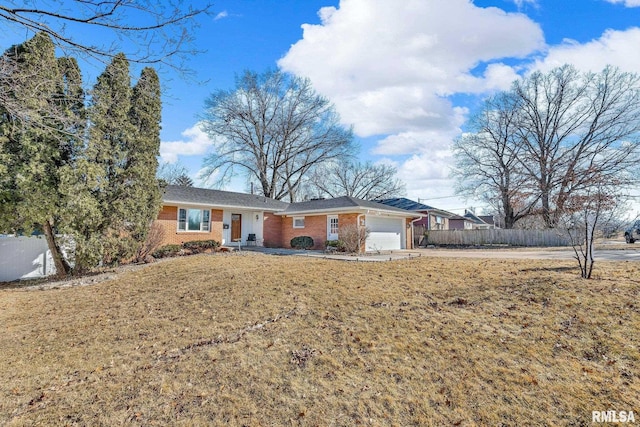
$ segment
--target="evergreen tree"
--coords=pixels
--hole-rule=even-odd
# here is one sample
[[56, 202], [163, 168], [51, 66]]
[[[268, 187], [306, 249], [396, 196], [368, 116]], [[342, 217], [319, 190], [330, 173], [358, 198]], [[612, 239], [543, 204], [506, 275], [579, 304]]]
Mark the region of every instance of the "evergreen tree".
[[134, 129], [134, 136], [128, 147], [128, 159], [125, 169], [126, 180], [124, 184], [126, 188], [127, 195], [124, 214], [127, 219], [127, 232], [133, 240], [137, 250], [145, 240], [151, 223], [157, 217], [161, 202], [161, 195], [159, 182], [156, 176], [160, 144], [161, 98], [161, 90], [158, 76], [153, 68], [147, 67], [142, 70], [141, 75], [132, 92], [131, 107], [129, 114], [130, 121]]
[[91, 102], [88, 109], [90, 124], [85, 152], [78, 168], [81, 183], [75, 203], [79, 208], [80, 217], [76, 219], [77, 235], [76, 261], [81, 269], [93, 266], [100, 261], [111, 263], [131, 255], [132, 249], [128, 248], [130, 242], [120, 234], [125, 227], [125, 214], [127, 206], [127, 194], [125, 169], [127, 165], [129, 146], [134, 137], [134, 129], [129, 117], [131, 94], [129, 64], [124, 54], [117, 54], [99, 77], [93, 89]]
[[136, 86], [131, 88], [128, 61], [124, 55], [118, 54], [99, 77], [93, 91], [89, 112], [90, 124], [85, 152], [79, 160], [76, 175], [76, 187], [71, 190], [76, 216], [74, 227], [76, 231], [76, 263], [81, 271], [99, 263], [112, 264], [131, 259], [145, 240], [151, 222], [157, 216], [161, 198], [160, 189], [156, 175], [160, 141], [160, 122], [161, 112], [159, 79], [153, 69], [145, 67]]
[[6, 51], [2, 61], [11, 64], [11, 76], [2, 82], [2, 90], [18, 108], [11, 111], [3, 108], [0, 119], [0, 156], [3, 166], [0, 170], [0, 230], [29, 233], [39, 230], [45, 234], [58, 274], [64, 277], [71, 269], [63, 257], [56, 232], [65, 227], [64, 212], [66, 201], [64, 193], [60, 191], [63, 170], [72, 168], [79, 143], [78, 135], [83, 114], [83, 97], [81, 75], [74, 59], [56, 59], [54, 46], [50, 38], [42, 32], [31, 39]]
[[193, 181], [188, 175], [184, 174], [182, 174], [176, 178], [174, 183], [173, 184], [180, 186], [189, 187], [193, 187]]

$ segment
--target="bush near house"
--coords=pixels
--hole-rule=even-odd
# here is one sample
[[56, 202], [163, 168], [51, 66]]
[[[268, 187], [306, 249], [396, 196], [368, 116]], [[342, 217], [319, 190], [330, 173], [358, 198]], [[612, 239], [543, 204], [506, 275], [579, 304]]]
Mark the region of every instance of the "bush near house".
[[340, 227], [339, 232], [340, 240], [343, 244], [342, 250], [343, 250], [349, 253], [361, 253], [366, 243], [367, 238], [370, 234], [370, 229], [366, 227], [361, 227], [354, 224], [349, 224]]
[[220, 246], [219, 242], [215, 240], [201, 240], [199, 241], [192, 241], [183, 243], [182, 247], [187, 250], [188, 250], [192, 253], [201, 253], [209, 249], [214, 250]]
[[208, 250], [212, 250], [213, 251], [221, 245], [217, 240], [201, 240], [199, 241], [192, 241], [186, 242], [181, 245], [175, 244], [171, 244], [163, 246], [154, 251], [152, 256], [155, 258], [159, 258], [172, 257], [182, 255], [188, 255], [202, 253]]
[[297, 249], [302, 249], [307, 250], [313, 247], [314, 243], [313, 239], [309, 236], [298, 236], [291, 239], [290, 244], [292, 248]]
[[161, 247], [155, 250], [152, 255], [155, 258], [162, 258], [176, 256], [182, 251], [182, 246], [175, 244], [170, 244]]
[[344, 251], [345, 249], [345, 245], [343, 241], [341, 240], [326, 240], [325, 243], [325, 248], [335, 248], [335, 250], [340, 251]]

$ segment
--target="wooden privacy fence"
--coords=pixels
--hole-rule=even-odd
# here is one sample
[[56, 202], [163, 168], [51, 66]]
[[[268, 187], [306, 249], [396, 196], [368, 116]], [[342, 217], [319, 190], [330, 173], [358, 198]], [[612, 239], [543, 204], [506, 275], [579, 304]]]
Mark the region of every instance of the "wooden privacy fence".
[[537, 230], [505, 229], [491, 229], [487, 230], [449, 230], [443, 231], [437, 230], [433, 230], [426, 232], [426, 236], [422, 236], [419, 245], [462, 245], [466, 246], [483, 245], [501, 245], [535, 247], [547, 247], [568, 246], [570, 243], [568, 236], [563, 235], [561, 230]]

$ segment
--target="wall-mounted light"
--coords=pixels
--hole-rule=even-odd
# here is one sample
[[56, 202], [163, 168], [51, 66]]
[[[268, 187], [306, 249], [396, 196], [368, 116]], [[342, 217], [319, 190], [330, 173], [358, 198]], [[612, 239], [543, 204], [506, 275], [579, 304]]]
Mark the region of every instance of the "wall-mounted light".
[[259, 214], [256, 214], [255, 217], [256, 221], [260, 220], [259, 219]]

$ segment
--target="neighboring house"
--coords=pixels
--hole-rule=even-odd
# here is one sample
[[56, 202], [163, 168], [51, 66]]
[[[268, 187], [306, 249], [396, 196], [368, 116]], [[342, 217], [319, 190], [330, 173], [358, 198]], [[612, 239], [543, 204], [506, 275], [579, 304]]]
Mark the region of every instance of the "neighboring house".
[[449, 219], [450, 230], [472, 230], [474, 227], [474, 223], [471, 219], [461, 216], [457, 215]]
[[493, 216], [479, 216], [475, 215], [472, 211], [465, 210], [464, 218], [472, 224], [472, 229], [492, 229], [496, 228], [494, 224]]
[[446, 230], [450, 229], [450, 218], [456, 217], [456, 215], [450, 212], [432, 207], [406, 198], [395, 198], [391, 199], [382, 200], [379, 202], [389, 206], [416, 212], [425, 216], [414, 224], [417, 226], [423, 226], [424, 231], [431, 230]]
[[495, 219], [493, 215], [479, 215], [478, 218], [480, 219], [484, 222], [489, 225], [491, 229], [494, 229], [499, 228], [496, 224]]
[[349, 197], [315, 200], [291, 204], [251, 194], [169, 185], [165, 190], [162, 209], [157, 220], [165, 230], [163, 244], [180, 244], [188, 241], [214, 239], [225, 245], [238, 243], [245, 245], [249, 236], [255, 237], [256, 244], [260, 246], [289, 248], [292, 237], [301, 236], [313, 237], [315, 249], [322, 249], [326, 240], [339, 239], [339, 227], [349, 224], [359, 224], [370, 229], [370, 234], [365, 245], [365, 250], [387, 250], [412, 248], [412, 221], [421, 218], [419, 214], [374, 202]]

